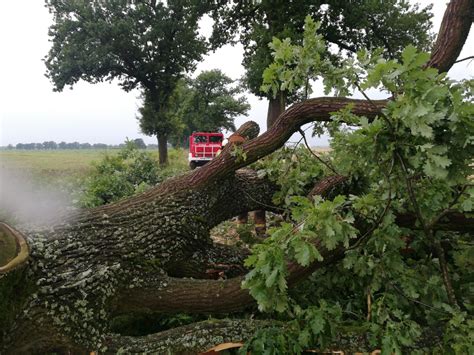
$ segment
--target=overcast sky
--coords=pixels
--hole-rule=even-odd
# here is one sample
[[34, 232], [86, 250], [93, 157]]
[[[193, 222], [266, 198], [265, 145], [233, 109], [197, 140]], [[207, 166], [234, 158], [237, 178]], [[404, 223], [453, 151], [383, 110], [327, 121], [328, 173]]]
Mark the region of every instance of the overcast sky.
[[[62, 93], [52, 92], [52, 85], [44, 75], [45, 67], [42, 59], [50, 48], [47, 31], [53, 20], [41, 0], [3, 0], [0, 4], [0, 131], [0, 146], [11, 144], [33, 142], [41, 142], [49, 140], [70, 142], [74, 141], [96, 143], [118, 144], [124, 141], [125, 137], [134, 138], [142, 137], [147, 143], [156, 143], [155, 138], [145, 136], [140, 134], [136, 118], [137, 108], [139, 103], [137, 90], [126, 94], [116, 83], [91, 84], [80, 82], [74, 86], [73, 90], [65, 89]], [[198, 66], [198, 71], [218, 68], [234, 79], [240, 78], [244, 71], [241, 65], [242, 55], [242, 48], [226, 46], [205, 58]], [[237, 126], [249, 119], [256, 120], [264, 131], [265, 126], [267, 103], [258, 99], [252, 95], [247, 96], [252, 107], [248, 117], [237, 118]], [[454, 66], [450, 73], [453, 78], [474, 78], [474, 63], [465, 62]], [[438, 30], [447, 1], [435, 1], [433, 11], [435, 15], [433, 22], [434, 32]], [[474, 35], [472, 30], [460, 58], [474, 54]], [[313, 140], [312, 145], [326, 145], [328, 140]], [[434, 2], [418, 0], [424, 6]], [[315, 91], [312, 96], [321, 96], [322, 92]]]

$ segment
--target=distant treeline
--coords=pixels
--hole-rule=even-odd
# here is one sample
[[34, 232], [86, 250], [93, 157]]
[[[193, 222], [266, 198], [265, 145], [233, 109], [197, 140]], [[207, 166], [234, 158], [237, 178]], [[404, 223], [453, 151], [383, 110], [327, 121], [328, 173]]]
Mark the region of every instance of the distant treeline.
[[[55, 141], [46, 141], [42, 143], [19, 143], [15, 145], [10, 144], [7, 146], [1, 147], [1, 149], [11, 150], [15, 149], [20, 150], [46, 150], [69, 149], [106, 149], [123, 148], [126, 144], [124, 143], [116, 145], [110, 145], [102, 143], [82, 143], [76, 142], [68, 143], [63, 141], [57, 144]], [[138, 138], [131, 141], [140, 149], [152, 148], [157, 149], [157, 144], [152, 144], [146, 145], [143, 140], [144, 139]]]

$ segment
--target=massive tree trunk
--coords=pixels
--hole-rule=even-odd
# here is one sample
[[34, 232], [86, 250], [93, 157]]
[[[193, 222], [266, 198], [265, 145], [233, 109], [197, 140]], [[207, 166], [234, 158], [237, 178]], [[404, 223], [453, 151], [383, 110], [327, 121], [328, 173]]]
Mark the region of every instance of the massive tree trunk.
[[[206, 270], [222, 262], [233, 265], [241, 265], [244, 255], [237, 250], [213, 244], [209, 236], [209, 230], [219, 223], [243, 212], [257, 209], [261, 203], [270, 206], [276, 187], [250, 170], [237, 169], [276, 149], [302, 124], [314, 119], [329, 120], [331, 112], [352, 103], [356, 112], [370, 118], [376, 115], [383, 102], [376, 102], [377, 107], [360, 100], [321, 98], [296, 105], [281, 117], [271, 130], [256, 139], [257, 124], [248, 122], [238, 132], [249, 140], [241, 146], [248, 153], [246, 162], [241, 162], [232, 154], [233, 146], [228, 146], [219, 157], [202, 168], [168, 181], [145, 193], [117, 203], [73, 214], [54, 226], [33, 231], [26, 230], [18, 232], [4, 226], [3, 231], [15, 236], [20, 242], [25, 239], [29, 249], [29, 260], [25, 258], [25, 248], [8, 252], [18, 257], [3, 257], [4, 266], [0, 271], [0, 293], [4, 301], [0, 305], [1, 342], [3, 353], [29, 353], [39, 349], [46, 351], [70, 350], [74, 352], [122, 348], [146, 351], [161, 349], [165, 346], [173, 352], [183, 350], [200, 351], [221, 341], [233, 341], [246, 338], [254, 329], [249, 323], [239, 332], [229, 328], [230, 321], [220, 331], [210, 324], [186, 328], [189, 332], [186, 344], [179, 330], [155, 336], [131, 338], [112, 334], [110, 322], [114, 315], [138, 312], [187, 313], [227, 313], [241, 311], [255, 304], [246, 290], [241, 290], [243, 268], [230, 271], [229, 278], [222, 280], [209, 280]], [[294, 264], [289, 265], [289, 285], [296, 283], [317, 269], [339, 260], [345, 254], [342, 247], [328, 251], [315, 242], [325, 260], [305, 268]], [[331, 178], [319, 183], [312, 193], [322, 194], [340, 180]], [[209, 333], [217, 336], [204, 336], [203, 326], [209, 327]], [[405, 225], [410, 226], [410, 219], [405, 219]]]
[[[301, 125], [313, 121], [331, 121], [331, 113], [352, 104], [352, 113], [374, 119], [386, 105], [386, 100], [372, 101], [338, 98], [315, 98], [296, 104], [283, 113], [267, 132], [258, 137], [258, 126], [252, 122], [244, 124], [236, 133], [246, 139], [238, 148], [246, 153], [246, 160], [234, 155], [235, 143], [229, 144], [217, 158], [201, 168], [167, 181], [143, 194], [109, 205], [75, 213], [46, 228], [15, 230], [5, 225], [0, 226], [0, 296], [0, 353], [70, 352], [81, 353], [92, 351], [159, 352], [166, 350], [172, 353], [202, 351], [220, 342], [246, 340], [257, 329], [273, 323], [231, 320], [209, 321], [142, 337], [127, 337], [114, 334], [110, 321], [114, 316], [138, 312], [187, 313], [226, 313], [242, 311], [255, 304], [246, 290], [241, 290], [241, 280], [246, 271], [242, 264], [246, 252], [213, 243], [209, 236], [209, 230], [221, 222], [239, 214], [271, 205], [276, 186], [252, 171], [241, 169], [282, 146]], [[340, 260], [345, 251], [343, 247], [328, 251], [315, 241], [324, 259], [305, 268], [294, 264], [288, 264], [290, 287], [317, 269]], [[439, 228], [473, 232], [473, 219], [454, 213], [447, 213]], [[343, 181], [343, 177], [331, 177], [316, 184], [311, 194], [324, 195], [328, 189]], [[207, 271], [223, 263], [229, 265], [224, 279], [211, 280]], [[438, 39], [438, 43], [454, 43], [467, 33], [463, 31], [440, 31], [448, 39]], [[456, 16], [447, 10], [447, 24], [443, 22], [443, 28], [457, 27], [459, 21], [467, 22], [466, 17]], [[472, 9], [473, 0], [453, 0], [448, 9]], [[436, 48], [430, 65], [447, 70], [442, 64], [451, 51], [436, 59]], [[413, 219], [409, 216], [399, 216], [397, 224], [415, 228]]]
[[[186, 183], [192, 174], [185, 175], [176, 181], [167, 183], [142, 195], [119, 203], [69, 216], [56, 226], [17, 234], [25, 237], [30, 250], [29, 259], [21, 270], [6, 274], [0, 281], [1, 294], [8, 300], [13, 294], [6, 294], [20, 277], [25, 292], [21, 306], [2, 305], [0, 317], [5, 338], [1, 343], [5, 350], [16, 352], [59, 347], [69, 348], [72, 344], [91, 350], [106, 344], [110, 315], [144, 307], [149, 311], [186, 311], [209, 312], [214, 309], [225, 311], [235, 299], [224, 297], [227, 281], [205, 281], [187, 279], [182, 277], [207, 278], [206, 270], [215, 264], [225, 262], [238, 265], [242, 263], [242, 253], [224, 247], [214, 246], [209, 237], [209, 230], [218, 223], [242, 212], [257, 207], [256, 201], [270, 202], [274, 189], [273, 185], [258, 178], [254, 172], [242, 171], [218, 182], [193, 187]], [[200, 284], [209, 295], [209, 301], [191, 291], [200, 289]], [[234, 291], [240, 292], [240, 283], [234, 282]], [[141, 297], [129, 296], [139, 289]], [[244, 303], [251, 304], [248, 294]], [[158, 301], [167, 300], [164, 305]]]

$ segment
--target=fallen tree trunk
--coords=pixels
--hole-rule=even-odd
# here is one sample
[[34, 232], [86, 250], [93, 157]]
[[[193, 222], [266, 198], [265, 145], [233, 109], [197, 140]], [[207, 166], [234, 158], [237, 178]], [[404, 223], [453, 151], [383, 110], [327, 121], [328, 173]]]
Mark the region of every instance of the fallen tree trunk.
[[[218, 158], [202, 168], [168, 181], [145, 193], [117, 203], [78, 213], [67, 218], [64, 222], [46, 229], [24, 232], [30, 251], [29, 259], [22, 276], [29, 292], [23, 296], [22, 311], [14, 315], [9, 314], [13, 309], [8, 301], [1, 311], [4, 349], [27, 352], [39, 348], [82, 346], [87, 349], [95, 349], [104, 343], [111, 313], [134, 308], [143, 299], [147, 299], [149, 310], [162, 310], [167, 306], [157, 306], [161, 297], [170, 301], [168, 312], [189, 310], [227, 312], [238, 310], [253, 302], [247, 291], [240, 290], [240, 278], [218, 282], [195, 280], [171, 281], [170, 276], [196, 276], [196, 268], [185, 265], [201, 265], [200, 273], [204, 273], [206, 265], [214, 263], [213, 245], [208, 231], [217, 224], [241, 213], [272, 205], [271, 199], [275, 191], [275, 186], [250, 171], [235, 171], [283, 145], [287, 138], [304, 123], [315, 118], [329, 119], [330, 113], [352, 102], [360, 114], [375, 116], [377, 110], [362, 100], [352, 100], [324, 98], [312, 100], [308, 103], [296, 106], [281, 117], [272, 130], [257, 138], [258, 126], [250, 121], [236, 133], [250, 140], [239, 147], [249, 153], [245, 161], [234, 155], [235, 145], [229, 145]], [[0, 280], [0, 289], [9, 289], [11, 277]], [[238, 263], [242, 260], [237, 252], [235, 260], [227, 259], [227, 263]], [[35, 336], [31, 336], [30, 329], [40, 329]], [[177, 307], [173, 307], [172, 299], [180, 301]], [[220, 293], [228, 293], [228, 297], [220, 297]], [[146, 290], [150, 290], [152, 297], [147, 297]], [[14, 324], [6, 324], [14, 317]], [[189, 269], [193, 270], [193, 274], [186, 274]], [[233, 291], [240, 297], [232, 297]], [[328, 253], [326, 260], [332, 260]]]
[[[83, 349], [92, 350], [128, 342], [115, 335], [110, 335], [109, 322], [113, 314], [127, 314], [136, 312], [187, 313], [228, 313], [240, 311], [255, 304], [247, 290], [241, 290], [242, 277], [235, 277], [225, 280], [206, 280], [206, 265], [214, 264], [225, 255], [226, 263], [241, 264], [242, 256], [238, 250], [213, 245], [209, 237], [209, 230], [218, 223], [242, 212], [257, 208], [261, 202], [271, 207], [271, 199], [276, 188], [271, 182], [259, 178], [253, 171], [241, 170], [210, 185], [200, 184], [192, 189], [182, 181], [194, 178], [192, 173], [179, 178], [179, 186], [167, 183], [143, 195], [112, 205], [77, 214], [64, 223], [48, 229], [26, 233], [30, 252], [26, 265], [23, 254], [22, 267], [4, 274], [0, 282], [3, 298], [10, 301], [3, 305], [1, 315], [3, 335], [2, 345], [6, 352], [30, 352], [34, 349], [66, 349], [76, 351]], [[342, 247], [328, 251], [315, 242], [325, 260], [305, 268], [295, 264], [289, 264], [289, 285], [295, 284], [317, 269], [341, 259], [346, 251]], [[343, 178], [329, 177], [316, 185], [312, 192], [323, 195], [339, 182], [345, 182]], [[401, 223], [407, 227], [414, 224], [413, 219], [401, 216]], [[19, 300], [13, 296], [20, 290], [22, 294]], [[224, 341], [234, 341], [236, 336], [230, 336]], [[197, 331], [195, 341], [200, 337]]]
[[[242, 171], [216, 183], [192, 189], [184, 185], [171, 189], [169, 184], [133, 199], [105, 208], [99, 208], [72, 216], [64, 223], [47, 229], [25, 232], [30, 251], [25, 269], [21, 270], [30, 295], [24, 295], [22, 310], [14, 316], [7, 314], [15, 310], [8, 300], [13, 294], [3, 295], [6, 302], [2, 307], [0, 314], [4, 339], [1, 344], [8, 349], [21, 349], [25, 351], [40, 347], [56, 346], [61, 343], [80, 344], [86, 348], [93, 349], [102, 342], [110, 310], [111, 300], [127, 290], [145, 285], [155, 285], [155, 293], [163, 289], [167, 294], [166, 283], [168, 275], [185, 276], [204, 276], [206, 265], [216, 262], [216, 253], [208, 232], [213, 226], [242, 212], [258, 208], [258, 201], [270, 204], [274, 189], [273, 185], [258, 178], [254, 172]], [[238, 252], [227, 249], [225, 255], [228, 263], [241, 264], [242, 258]], [[25, 332], [26, 323], [47, 333], [39, 340]], [[9, 289], [9, 282], [17, 282], [10, 273], [0, 280], [1, 291]], [[51, 334], [62, 334], [61, 339], [55, 339]], [[16, 317], [14, 325], [4, 323]], [[42, 326], [46, 321], [54, 330]], [[223, 254], [224, 247], [219, 247], [219, 254]], [[201, 265], [201, 270], [197, 269], [192, 265]], [[189, 269], [194, 270], [191, 275], [186, 274]]]
[[214, 320], [212, 321], [206, 321], [173, 329], [144, 337], [120, 337], [112, 336], [108, 338], [108, 344], [110, 352], [119, 353], [151, 353], [162, 354], [166, 353], [179, 354], [194, 354], [205, 351], [214, 345], [226, 342], [239, 342], [244, 338], [248, 338], [252, 336], [256, 330], [278, 324], [277, 322], [261, 321], [251, 320], [253, 321], [225, 320]]

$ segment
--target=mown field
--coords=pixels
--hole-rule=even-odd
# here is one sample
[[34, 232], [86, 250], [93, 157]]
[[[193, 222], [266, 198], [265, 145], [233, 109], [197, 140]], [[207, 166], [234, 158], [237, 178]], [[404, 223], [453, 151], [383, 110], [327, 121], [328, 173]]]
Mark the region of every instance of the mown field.
[[[109, 149], [103, 150], [87, 149], [81, 150], [40, 150], [36, 151], [32, 150], [6, 150], [0, 151], [0, 165], [1, 169], [12, 169], [22, 174], [39, 180], [50, 179], [54, 181], [62, 179], [75, 179], [85, 177], [93, 168], [93, 163], [102, 159], [106, 154], [113, 155], [118, 153], [121, 149]], [[184, 150], [170, 149], [169, 153], [170, 163], [170, 168], [184, 168], [187, 164], [186, 156], [188, 152]], [[158, 162], [158, 152], [148, 150], [154, 157]]]

